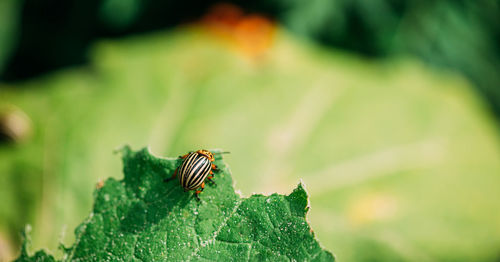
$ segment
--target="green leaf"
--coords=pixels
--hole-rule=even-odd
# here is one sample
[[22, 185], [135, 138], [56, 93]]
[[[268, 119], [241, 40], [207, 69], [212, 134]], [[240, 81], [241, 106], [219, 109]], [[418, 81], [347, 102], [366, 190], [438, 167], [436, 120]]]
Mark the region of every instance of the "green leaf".
[[492, 261], [497, 258], [500, 245], [500, 211], [500, 189], [500, 133], [492, 116], [464, 78], [441, 71], [433, 71], [410, 59], [371, 61], [340, 52], [322, 49], [299, 40], [278, 29], [273, 50], [257, 61], [248, 61], [223, 42], [198, 27], [184, 28], [99, 43], [90, 51], [93, 55], [88, 66], [69, 69], [26, 82], [10, 85], [0, 84], [0, 107], [12, 105], [23, 111], [32, 121], [32, 137], [22, 144], [0, 148], [0, 238], [11, 244], [14, 253], [21, 246], [17, 234], [27, 223], [32, 224], [33, 251], [45, 247], [56, 251], [58, 238], [69, 247], [74, 241], [74, 234], [67, 233], [60, 237], [63, 228], [73, 229], [87, 216], [92, 206], [92, 187], [98, 179], [110, 177], [121, 179], [121, 163], [108, 151], [117, 145], [128, 143], [134, 148], [147, 144], [158, 154], [174, 156], [195, 148], [227, 148], [234, 154], [225, 156], [230, 162], [237, 188], [247, 197], [253, 192], [290, 192], [290, 186], [300, 179], [306, 183], [314, 209], [308, 213], [309, 222], [326, 249], [334, 250], [337, 258], [344, 261], [391, 261], [398, 257], [405, 261]]
[[22, 1], [8, 0], [1, 0], [0, 3], [0, 76], [3, 71], [6, 64], [11, 54], [11, 52], [15, 47], [18, 38], [17, 29], [20, 25], [20, 20]]
[[30, 235], [31, 228], [28, 224], [22, 233], [22, 236], [24, 239], [21, 250], [21, 254], [19, 258], [15, 261], [21, 262], [28, 261], [55, 261], [54, 257], [52, 255], [48, 254], [43, 250], [40, 250], [36, 252], [33, 256], [29, 256], [28, 251], [29, 248], [31, 244], [31, 240]]
[[[170, 177], [181, 162], [180, 158], [161, 158], [154, 156], [146, 149], [135, 152], [128, 147], [122, 148], [124, 167], [124, 179], [120, 181], [111, 178], [95, 190], [93, 210], [86, 220], [75, 230], [76, 242], [69, 248], [64, 248], [64, 261], [154, 261], [165, 260], [178, 261], [182, 260], [253, 261], [273, 260], [280, 261], [297, 260], [334, 261], [333, 255], [321, 248], [305, 218], [308, 208], [308, 197], [302, 183], [288, 196], [275, 194], [269, 196], [253, 195], [248, 198], [241, 198], [234, 190], [233, 183], [228, 166], [222, 161], [220, 154], [216, 155], [216, 165], [222, 170], [215, 175], [215, 185], [207, 185], [200, 197], [202, 201], [197, 201], [192, 191], [186, 193], [176, 180], [164, 184], [163, 179]], [[41, 250], [30, 257], [27, 251], [27, 241], [25, 241], [19, 261], [49, 261], [54, 259]]]

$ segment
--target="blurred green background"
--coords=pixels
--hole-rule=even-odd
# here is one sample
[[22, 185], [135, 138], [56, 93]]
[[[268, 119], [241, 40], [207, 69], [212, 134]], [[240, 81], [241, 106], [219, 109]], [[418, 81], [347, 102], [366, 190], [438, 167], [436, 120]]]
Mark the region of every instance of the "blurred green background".
[[92, 192], [99, 180], [121, 176], [121, 162], [112, 150], [126, 143], [136, 149], [149, 145], [155, 154], [175, 156], [197, 148], [222, 148], [233, 153], [225, 157], [232, 170], [237, 189], [247, 196], [254, 192], [287, 193], [302, 179], [311, 197], [310, 223], [321, 243], [342, 261], [498, 261], [500, 257], [500, 152], [498, 121], [500, 105], [499, 77], [500, 4], [495, 1], [296, 1], [234, 1], [231, 5], [205, 1], [170, 2], [149, 0], [39, 1], [0, 0], [0, 253], [0, 260], [16, 257], [20, 242], [19, 231], [28, 223], [32, 225], [33, 249], [47, 247], [56, 254], [59, 240], [68, 245], [73, 241], [73, 230], [88, 214], [92, 204]]

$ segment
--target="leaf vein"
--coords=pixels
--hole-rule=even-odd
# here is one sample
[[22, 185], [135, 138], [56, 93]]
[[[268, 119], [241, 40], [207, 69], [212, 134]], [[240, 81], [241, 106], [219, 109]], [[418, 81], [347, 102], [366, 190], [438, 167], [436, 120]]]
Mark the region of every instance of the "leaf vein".
[[235, 214], [242, 202], [241, 200], [237, 200], [237, 201], [232, 211], [224, 220], [219, 227], [214, 233], [214, 236], [210, 239], [207, 240], [200, 243], [199, 247], [194, 250], [192, 254], [188, 257], [187, 261], [191, 261], [192, 257], [196, 255], [200, 251], [202, 247], [206, 246], [206, 245], [211, 243], [215, 240], [222, 229], [223, 227], [227, 225], [227, 223], [231, 217]]

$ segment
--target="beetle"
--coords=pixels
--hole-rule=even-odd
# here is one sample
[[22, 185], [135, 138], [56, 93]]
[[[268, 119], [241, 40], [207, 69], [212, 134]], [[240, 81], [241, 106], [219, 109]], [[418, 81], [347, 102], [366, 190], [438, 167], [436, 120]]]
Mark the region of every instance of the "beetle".
[[[198, 200], [200, 200], [199, 195], [205, 188], [205, 180], [209, 181], [214, 184], [216, 183], [213, 180], [214, 171], [220, 171], [214, 163], [215, 159], [213, 153], [207, 150], [202, 149], [194, 152], [190, 152], [180, 157], [183, 161], [181, 165], [175, 170], [171, 178], [164, 179], [164, 183], [176, 178], [175, 177], [179, 174], [179, 180], [181, 185], [184, 189], [184, 191], [195, 190], [195, 195]], [[229, 153], [227, 152], [220, 152], [223, 153]]]

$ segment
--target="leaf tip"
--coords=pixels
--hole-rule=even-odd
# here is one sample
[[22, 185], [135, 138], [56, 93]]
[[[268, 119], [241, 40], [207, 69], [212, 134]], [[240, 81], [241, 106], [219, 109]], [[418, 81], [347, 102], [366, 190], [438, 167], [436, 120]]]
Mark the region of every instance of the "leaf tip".
[[30, 224], [26, 224], [24, 230], [21, 231], [22, 240], [21, 253], [21, 257], [24, 256], [28, 257], [28, 250], [31, 244], [31, 236], [30, 238], [31, 231], [32, 229]]
[[298, 215], [304, 217], [308, 210], [309, 210], [310, 206], [308, 195], [304, 184], [302, 180], [301, 179], [299, 183], [297, 186], [287, 197], [288, 201], [289, 199], [291, 209]]
[[114, 149], [113, 152], [115, 154], [119, 154], [126, 155], [133, 151], [132, 150], [130, 146], [131, 145], [126, 144], [124, 145], [123, 145]]
[[24, 230], [21, 231], [22, 238], [23, 240], [19, 257], [13, 261], [55, 261], [54, 257], [45, 250], [40, 250], [36, 252], [33, 256], [30, 256], [29, 251], [31, 243], [31, 239], [30, 235], [31, 231], [31, 225], [27, 224], [24, 229]]

